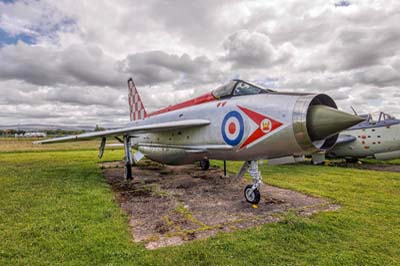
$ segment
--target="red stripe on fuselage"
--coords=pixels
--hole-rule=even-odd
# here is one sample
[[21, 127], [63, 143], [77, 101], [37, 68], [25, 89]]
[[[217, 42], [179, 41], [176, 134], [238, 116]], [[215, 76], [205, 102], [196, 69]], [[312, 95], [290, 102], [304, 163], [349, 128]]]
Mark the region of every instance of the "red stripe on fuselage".
[[148, 114], [148, 116], [153, 116], [165, 113], [172, 111], [181, 109], [197, 105], [209, 102], [214, 101], [216, 100], [212, 94], [213, 93], [209, 92], [196, 98], [171, 106], [161, 109], [152, 113]]

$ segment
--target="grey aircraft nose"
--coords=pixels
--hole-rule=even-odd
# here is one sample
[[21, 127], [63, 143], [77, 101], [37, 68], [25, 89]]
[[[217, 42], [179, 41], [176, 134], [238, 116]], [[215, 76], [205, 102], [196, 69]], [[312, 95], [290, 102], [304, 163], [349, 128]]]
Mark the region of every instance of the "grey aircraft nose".
[[312, 141], [322, 140], [334, 135], [365, 120], [365, 119], [355, 115], [349, 114], [345, 112], [323, 105], [314, 105], [316, 106], [311, 106], [307, 114], [307, 127]]

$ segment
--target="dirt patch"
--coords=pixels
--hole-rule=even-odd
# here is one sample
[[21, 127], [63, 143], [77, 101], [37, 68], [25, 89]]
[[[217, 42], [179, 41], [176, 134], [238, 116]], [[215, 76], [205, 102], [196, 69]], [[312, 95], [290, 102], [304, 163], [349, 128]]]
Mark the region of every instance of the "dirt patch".
[[116, 194], [121, 207], [129, 214], [133, 237], [136, 242], [144, 242], [147, 249], [154, 249], [167, 246], [181, 244], [191, 240], [207, 238], [221, 231], [227, 232], [239, 229], [243, 229], [267, 223], [279, 221], [283, 214], [291, 210], [301, 215], [307, 216], [319, 211], [328, 211], [337, 209], [338, 205], [332, 205], [328, 201], [289, 190], [266, 185], [261, 186], [262, 200], [256, 209], [246, 202], [243, 195], [243, 190], [248, 181], [238, 180], [233, 177], [223, 178], [223, 170], [211, 167], [207, 172], [193, 165], [181, 166], [166, 166], [145, 160], [139, 167], [133, 167], [134, 180], [130, 182], [123, 180], [123, 164], [118, 162], [101, 164], [103, 172]]
[[392, 172], [400, 172], [400, 165], [388, 164], [377, 164], [363, 163], [361, 162], [355, 163], [337, 162], [332, 164], [332, 166], [334, 166], [346, 168], [353, 168], [367, 170], [381, 171]]

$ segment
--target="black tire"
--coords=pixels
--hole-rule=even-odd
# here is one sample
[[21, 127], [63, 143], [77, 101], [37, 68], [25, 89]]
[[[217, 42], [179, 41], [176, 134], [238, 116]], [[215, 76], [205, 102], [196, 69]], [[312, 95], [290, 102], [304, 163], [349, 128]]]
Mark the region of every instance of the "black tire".
[[127, 180], [132, 180], [132, 167], [130, 163], [128, 162], [125, 163], [124, 172], [124, 178]]
[[247, 185], [244, 190], [244, 194], [246, 201], [252, 204], [258, 204], [260, 201], [260, 193], [258, 189], [257, 188], [252, 191], [252, 186], [254, 185]]
[[359, 159], [358, 161], [358, 158], [347, 158], [345, 159], [346, 163], [358, 163]]
[[202, 170], [208, 170], [210, 166], [210, 164], [209, 160], [203, 159], [205, 160], [201, 160], [200, 162], [200, 166]]

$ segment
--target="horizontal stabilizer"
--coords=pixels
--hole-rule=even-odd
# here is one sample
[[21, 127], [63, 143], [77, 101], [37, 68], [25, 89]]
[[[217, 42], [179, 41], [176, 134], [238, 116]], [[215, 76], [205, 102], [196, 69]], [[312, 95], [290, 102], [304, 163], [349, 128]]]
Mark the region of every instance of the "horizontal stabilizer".
[[33, 144], [46, 144], [64, 142], [72, 141], [87, 140], [104, 137], [125, 135], [126, 134], [137, 133], [158, 132], [168, 130], [205, 126], [210, 124], [210, 120], [200, 119], [193, 119], [191, 120], [184, 120], [167, 122], [138, 126], [128, 127], [117, 129], [93, 132], [56, 138], [45, 140], [33, 142]]

